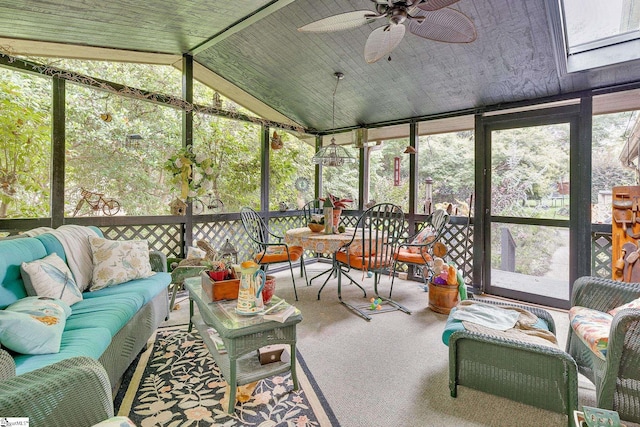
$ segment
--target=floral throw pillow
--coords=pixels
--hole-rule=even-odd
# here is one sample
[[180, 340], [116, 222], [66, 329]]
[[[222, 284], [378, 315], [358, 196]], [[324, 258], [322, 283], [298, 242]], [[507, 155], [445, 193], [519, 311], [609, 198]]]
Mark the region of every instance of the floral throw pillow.
[[66, 263], [56, 254], [52, 253], [44, 258], [30, 262], [23, 262], [21, 265], [21, 275], [28, 295], [33, 296], [41, 296], [55, 298], [62, 300], [67, 304], [71, 305], [83, 299], [82, 294], [75, 281], [72, 273]]
[[[428, 225], [419, 232], [414, 238], [410, 244], [419, 244], [419, 245], [432, 242], [436, 236], [436, 232], [434, 228], [430, 225]], [[417, 247], [413, 246], [408, 247], [410, 253], [419, 253], [422, 248]]]
[[610, 328], [613, 317], [609, 314], [588, 308], [579, 306], [575, 306], [570, 309], [569, 313], [570, 325], [580, 339], [592, 350], [595, 355], [604, 360], [606, 356]]
[[607, 312], [612, 316], [616, 316], [615, 315], [622, 310], [630, 308], [639, 309], [640, 309], [640, 298], [639, 298], [630, 302], [615, 308]]
[[93, 262], [93, 279], [90, 287], [90, 291], [95, 291], [107, 287], [113, 286], [136, 279], [148, 277], [154, 274], [151, 268], [149, 256], [148, 242], [144, 240], [116, 241], [106, 239], [98, 237], [89, 237], [89, 241], [91, 249]]
[[61, 300], [44, 297], [31, 296], [23, 298], [0, 311], [0, 341], [4, 347], [22, 354], [40, 354], [59, 353], [62, 335], [67, 318], [71, 313], [71, 308]]

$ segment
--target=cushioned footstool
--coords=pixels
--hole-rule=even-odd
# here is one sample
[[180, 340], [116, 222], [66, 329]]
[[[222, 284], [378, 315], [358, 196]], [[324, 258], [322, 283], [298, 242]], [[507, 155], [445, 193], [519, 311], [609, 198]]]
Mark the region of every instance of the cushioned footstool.
[[[464, 386], [527, 404], [567, 415], [568, 426], [572, 426], [573, 411], [578, 409], [577, 372], [576, 364], [569, 354], [559, 348], [522, 341], [466, 330], [460, 321], [453, 319], [453, 310], [447, 322], [442, 340], [449, 346], [449, 382], [451, 397], [457, 397], [457, 385]], [[550, 313], [541, 309], [491, 301], [491, 304], [516, 307], [527, 310], [537, 316], [536, 327], [540, 327], [555, 334], [555, 325]]]

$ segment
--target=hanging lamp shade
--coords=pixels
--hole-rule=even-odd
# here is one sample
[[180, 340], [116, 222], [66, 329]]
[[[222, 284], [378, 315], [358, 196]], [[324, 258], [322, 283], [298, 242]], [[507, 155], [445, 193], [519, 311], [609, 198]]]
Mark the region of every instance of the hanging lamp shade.
[[340, 146], [335, 143], [335, 138], [331, 138], [331, 143], [327, 146], [322, 148], [313, 156], [312, 161], [315, 164], [326, 166], [341, 166], [347, 163], [355, 163], [356, 161], [344, 147]]

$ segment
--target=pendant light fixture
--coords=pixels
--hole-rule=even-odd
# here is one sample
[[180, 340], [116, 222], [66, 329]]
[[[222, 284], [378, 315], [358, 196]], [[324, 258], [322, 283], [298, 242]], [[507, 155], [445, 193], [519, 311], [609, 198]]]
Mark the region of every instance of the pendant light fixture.
[[[333, 136], [331, 142], [328, 146], [322, 148], [313, 156], [312, 161], [315, 164], [326, 166], [341, 166], [347, 163], [355, 163], [356, 159], [350, 155], [348, 151], [343, 147], [336, 144]], [[344, 79], [344, 74], [340, 72], [335, 72], [334, 76], [336, 79], [336, 85], [333, 93], [332, 104], [332, 129], [335, 129], [335, 97], [340, 80]]]

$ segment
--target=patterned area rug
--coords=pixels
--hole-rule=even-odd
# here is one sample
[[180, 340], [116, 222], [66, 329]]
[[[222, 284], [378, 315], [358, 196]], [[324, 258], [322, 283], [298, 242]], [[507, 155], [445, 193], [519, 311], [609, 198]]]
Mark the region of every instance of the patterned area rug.
[[185, 326], [159, 329], [151, 340], [148, 349], [139, 356], [126, 373], [115, 400], [116, 414], [127, 416], [140, 427], [161, 426], [165, 427], [186, 426], [331, 426], [339, 424], [298, 351], [297, 353], [299, 390], [292, 391], [293, 383], [289, 373], [275, 376], [238, 388], [235, 414], [227, 414], [228, 386], [196, 330], [188, 334]]

